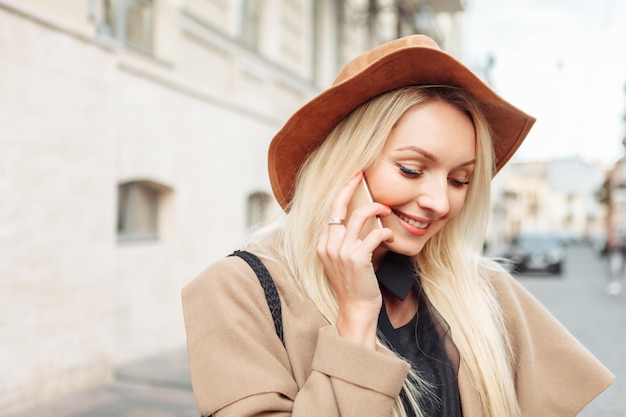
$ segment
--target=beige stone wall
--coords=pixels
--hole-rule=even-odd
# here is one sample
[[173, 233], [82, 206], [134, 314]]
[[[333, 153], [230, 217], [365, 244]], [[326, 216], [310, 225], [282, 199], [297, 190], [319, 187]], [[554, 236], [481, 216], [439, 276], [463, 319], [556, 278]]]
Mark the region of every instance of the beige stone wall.
[[[163, 64], [121, 54], [75, 34], [0, 4], [0, 127], [0, 294], [0, 415], [108, 381], [115, 365], [185, 345], [179, 289], [212, 262], [239, 247], [247, 234], [246, 215], [247, 195], [257, 191], [270, 192], [264, 157], [269, 140], [279, 126], [266, 116], [192, 88]], [[163, 232], [158, 240], [139, 242], [116, 242], [116, 191], [118, 183], [133, 179], [148, 179], [171, 187], [164, 204]]]
[[112, 186], [115, 180], [114, 99], [110, 92], [115, 83], [116, 71], [109, 50], [64, 34], [0, 7], [0, 127], [0, 368], [0, 414], [99, 383], [110, 377], [112, 314], [115, 248], [114, 212], [115, 190]]
[[25, 11], [26, 13], [40, 17], [53, 24], [65, 27], [71, 27], [74, 32], [87, 36], [92, 36], [95, 32], [94, 28], [89, 19], [90, 12], [88, 4], [99, 0], [56, 0], [52, 1], [48, 0], [2, 0], [3, 3], [9, 5], [13, 8]]
[[270, 192], [265, 160], [267, 146], [275, 127], [261, 119], [256, 120], [229, 109], [223, 109], [210, 101], [193, 98], [163, 84], [123, 71], [119, 75], [119, 95], [117, 126], [117, 173], [120, 181], [136, 178], [148, 178], [169, 185], [173, 190], [171, 195], [172, 215], [169, 220], [168, 233], [158, 241], [120, 243], [116, 249], [115, 297], [116, 305], [115, 362], [120, 363], [184, 344], [179, 295], [181, 287], [210, 263], [239, 247], [247, 234], [246, 215], [246, 196], [255, 191]]

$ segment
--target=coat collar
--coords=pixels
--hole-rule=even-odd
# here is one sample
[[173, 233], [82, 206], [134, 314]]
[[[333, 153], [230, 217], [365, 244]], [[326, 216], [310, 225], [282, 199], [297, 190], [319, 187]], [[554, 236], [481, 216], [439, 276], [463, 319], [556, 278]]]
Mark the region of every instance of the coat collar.
[[389, 253], [384, 259], [382, 264], [376, 272], [379, 284], [396, 297], [404, 301], [415, 284], [417, 275], [414, 270], [413, 266], [409, 257], [394, 253]]

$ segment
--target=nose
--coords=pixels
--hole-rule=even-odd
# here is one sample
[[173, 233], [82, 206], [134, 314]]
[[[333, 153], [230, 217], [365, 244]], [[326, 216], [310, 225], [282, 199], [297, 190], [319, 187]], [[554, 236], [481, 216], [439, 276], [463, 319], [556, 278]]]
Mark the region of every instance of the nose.
[[421, 189], [417, 199], [417, 203], [421, 209], [429, 211], [438, 217], [444, 217], [449, 211], [450, 206], [448, 192], [448, 182], [447, 177], [442, 179], [443, 178], [430, 177]]

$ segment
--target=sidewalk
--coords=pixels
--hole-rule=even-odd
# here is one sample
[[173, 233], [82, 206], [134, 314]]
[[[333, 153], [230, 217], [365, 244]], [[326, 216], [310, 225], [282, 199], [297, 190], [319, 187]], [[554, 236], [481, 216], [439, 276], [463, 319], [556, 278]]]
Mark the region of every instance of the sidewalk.
[[186, 352], [184, 348], [164, 355], [143, 360], [117, 369], [113, 382], [97, 389], [63, 398], [22, 412], [10, 417], [29, 417], [37, 415], [49, 417], [200, 417], [193, 398]]

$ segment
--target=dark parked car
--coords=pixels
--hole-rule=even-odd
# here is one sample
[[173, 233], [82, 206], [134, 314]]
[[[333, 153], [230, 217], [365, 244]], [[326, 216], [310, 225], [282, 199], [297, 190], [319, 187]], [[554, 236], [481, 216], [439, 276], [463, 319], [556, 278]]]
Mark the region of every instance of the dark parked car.
[[565, 255], [562, 243], [555, 235], [548, 233], [537, 233], [523, 233], [511, 242], [505, 255], [512, 263], [513, 271], [518, 272], [528, 272], [532, 271], [545, 272], [553, 274], [562, 274]]

